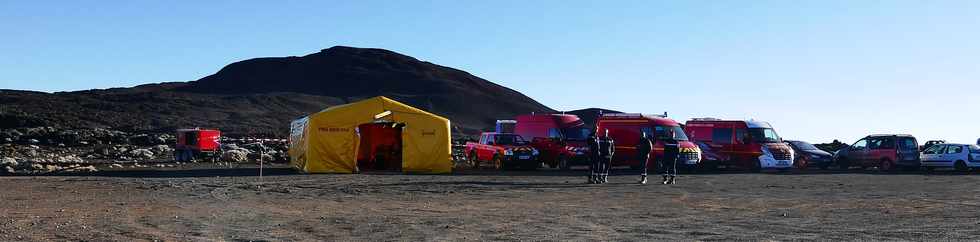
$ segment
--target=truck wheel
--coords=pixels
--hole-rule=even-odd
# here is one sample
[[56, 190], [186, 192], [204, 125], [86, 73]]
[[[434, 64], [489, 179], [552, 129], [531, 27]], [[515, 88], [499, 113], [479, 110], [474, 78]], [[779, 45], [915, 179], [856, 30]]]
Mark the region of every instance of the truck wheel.
[[959, 160], [954, 164], [954, 168], [956, 171], [963, 172], [969, 171], [969, 168], [965, 162], [961, 160]]
[[500, 170], [503, 168], [503, 164], [502, 159], [500, 156], [501, 155], [495, 155], [493, 158], [493, 163], [492, 165], [493, 169]]
[[480, 161], [479, 161], [475, 152], [471, 152], [468, 157], [469, 162], [471, 163], [474, 169], [479, 169], [480, 167]]
[[570, 170], [570, 166], [568, 158], [565, 156], [560, 156], [558, 162], [558, 168], [563, 171], [565, 171]]

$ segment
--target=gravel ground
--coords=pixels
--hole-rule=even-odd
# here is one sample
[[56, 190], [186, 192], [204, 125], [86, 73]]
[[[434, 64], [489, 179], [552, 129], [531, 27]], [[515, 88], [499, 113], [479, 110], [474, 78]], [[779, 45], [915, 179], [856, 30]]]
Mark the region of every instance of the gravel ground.
[[[817, 171], [761, 174], [731, 173], [683, 175], [676, 185], [638, 185], [636, 175], [611, 176], [611, 184], [587, 185], [581, 171], [473, 171], [450, 175], [404, 175], [392, 173], [303, 175], [284, 168], [270, 168], [261, 181], [253, 168], [177, 168], [101, 172], [84, 176], [16, 176], [0, 177], [4, 189], [0, 190], [0, 241], [26, 240], [121, 241], [146, 240], [184, 241], [325, 240], [763, 240], [967, 240], [980, 238], [980, 176], [947, 172], [882, 174], [871, 171], [833, 172]], [[617, 170], [621, 175], [630, 171]]]

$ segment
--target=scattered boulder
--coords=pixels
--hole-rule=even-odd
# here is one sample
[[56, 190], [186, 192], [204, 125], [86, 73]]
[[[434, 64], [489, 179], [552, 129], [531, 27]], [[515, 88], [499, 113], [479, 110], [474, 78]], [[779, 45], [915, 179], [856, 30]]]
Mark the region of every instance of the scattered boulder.
[[221, 155], [221, 160], [227, 162], [243, 162], [247, 161], [247, 157], [248, 153], [244, 150], [240, 149], [237, 149], [233, 150], [229, 150], [225, 152]]
[[263, 154], [261, 157], [263, 162], [270, 162], [275, 161], [275, 157], [269, 154]]
[[157, 156], [162, 156], [173, 153], [174, 149], [167, 145], [157, 145], [149, 149]]
[[59, 156], [54, 158], [52, 162], [61, 163], [67, 163], [71, 164], [76, 163], [84, 163], [84, 160], [79, 157], [75, 155], [68, 155], [64, 156]]
[[0, 159], [0, 166], [14, 167], [18, 166], [18, 163], [16, 159], [8, 157], [3, 157], [5, 158]]
[[78, 172], [98, 172], [98, 171], [95, 167], [90, 165], [91, 166], [86, 166], [75, 168], [71, 171]]
[[133, 150], [128, 152], [129, 156], [130, 156], [136, 159], [153, 159], [154, 157], [154, 152], [153, 152], [148, 149], [135, 149]]

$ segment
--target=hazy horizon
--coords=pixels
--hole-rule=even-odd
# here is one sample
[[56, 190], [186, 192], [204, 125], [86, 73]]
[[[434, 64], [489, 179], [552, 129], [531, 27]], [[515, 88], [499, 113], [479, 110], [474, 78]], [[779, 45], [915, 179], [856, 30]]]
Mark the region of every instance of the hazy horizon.
[[211, 2], [142, 3], [115, 1], [86, 3], [34, 1], [0, 3], [0, 27], [10, 33], [0, 43], [0, 88], [51, 92], [126, 87], [158, 82], [191, 81], [212, 74], [231, 62], [260, 57], [301, 56], [337, 45], [387, 49], [440, 65], [459, 69], [520, 92], [552, 108], [562, 111], [594, 107], [630, 112], [664, 113], [681, 122], [693, 117], [768, 120], [784, 138], [823, 143], [837, 139], [849, 143], [871, 133], [909, 133], [924, 141], [934, 139], [973, 144], [980, 136], [976, 122], [980, 117], [973, 107], [980, 102], [980, 45], [976, 41], [980, 35], [980, 1], [919, 2], [915, 1], [864, 2], [842, 1], [690, 1], [666, 2], [628, 1], [612, 3], [565, 1], [466, 3], [448, 1], [416, 2], [339, 2], [227, 3]]

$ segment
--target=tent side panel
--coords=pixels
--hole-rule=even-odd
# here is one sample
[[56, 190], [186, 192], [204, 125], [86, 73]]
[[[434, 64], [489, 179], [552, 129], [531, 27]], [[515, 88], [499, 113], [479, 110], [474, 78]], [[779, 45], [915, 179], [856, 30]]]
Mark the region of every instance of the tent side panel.
[[409, 173], [448, 173], [452, 172], [451, 147], [450, 130], [448, 121], [430, 114], [420, 113], [398, 113], [395, 118], [400, 122], [407, 123], [403, 135], [403, 163], [402, 171]]
[[314, 119], [311, 128], [311, 132], [315, 133], [315, 138], [308, 141], [309, 154], [306, 166], [307, 172], [314, 173], [353, 173], [356, 168], [357, 149], [359, 144], [355, 128], [350, 126], [324, 126], [318, 119]]

